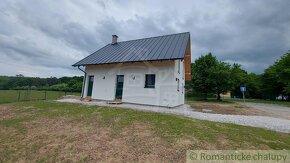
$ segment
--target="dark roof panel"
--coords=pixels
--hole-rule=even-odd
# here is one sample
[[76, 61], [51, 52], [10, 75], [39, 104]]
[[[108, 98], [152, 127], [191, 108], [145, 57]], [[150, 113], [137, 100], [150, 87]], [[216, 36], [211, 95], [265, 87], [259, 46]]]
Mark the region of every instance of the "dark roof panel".
[[185, 56], [188, 41], [190, 36], [189, 32], [181, 33], [169, 35], [160, 36], [148, 38], [134, 40], [119, 42], [116, 44], [109, 44], [105, 46], [97, 51], [81, 60], [73, 65], [74, 66], [90, 65], [99, 64], [118, 63], [129, 62], [152, 61], [160, 60], [183, 59]]

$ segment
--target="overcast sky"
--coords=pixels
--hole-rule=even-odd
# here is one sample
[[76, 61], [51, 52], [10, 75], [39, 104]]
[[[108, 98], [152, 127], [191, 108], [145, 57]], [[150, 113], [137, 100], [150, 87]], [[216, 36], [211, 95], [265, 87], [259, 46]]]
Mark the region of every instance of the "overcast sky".
[[168, 0], [164, 1], [152, 0], [145, 0], [141, 1], [133, 0], [103, 1], [99, 0], [28, 0], [1, 0], [0, 7], [0, 75], [10, 75], [23, 74], [27, 76], [37, 76], [42, 77], [83, 75], [78, 69], [70, 66], [79, 60], [111, 42], [111, 34], [117, 34], [120, 41], [189, 31], [191, 35], [191, 52], [193, 61], [201, 55], [211, 52], [220, 60], [232, 63], [239, 63], [249, 72], [260, 73], [290, 49], [290, 14], [289, 10], [290, 0], [203, 0]]

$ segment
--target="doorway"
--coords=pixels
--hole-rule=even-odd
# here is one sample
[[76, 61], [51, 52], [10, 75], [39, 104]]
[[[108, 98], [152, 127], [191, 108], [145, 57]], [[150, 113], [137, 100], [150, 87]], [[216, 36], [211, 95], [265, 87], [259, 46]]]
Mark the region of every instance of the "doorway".
[[115, 100], [117, 101], [121, 101], [122, 99], [123, 89], [124, 79], [124, 75], [117, 75], [116, 89]]
[[94, 76], [89, 76], [88, 86], [87, 95], [88, 96], [92, 96], [93, 84], [94, 80]]

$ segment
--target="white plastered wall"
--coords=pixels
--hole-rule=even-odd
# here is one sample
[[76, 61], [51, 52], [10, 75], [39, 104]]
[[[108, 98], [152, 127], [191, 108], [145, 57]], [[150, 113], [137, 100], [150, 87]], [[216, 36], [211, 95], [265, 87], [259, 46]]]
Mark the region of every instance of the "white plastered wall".
[[[87, 93], [88, 77], [94, 75], [94, 81], [92, 95], [92, 99], [109, 100], [115, 100], [116, 80], [116, 75], [124, 75], [124, 79], [123, 94], [122, 102], [142, 104], [163, 106], [172, 107], [184, 104], [184, 88], [181, 86], [184, 86], [184, 62], [179, 60], [169, 61], [140, 62], [117, 64], [94, 65], [86, 67], [87, 77], [84, 90], [84, 97], [86, 97]], [[144, 88], [145, 84], [145, 74], [156, 74], [155, 83], [155, 88]], [[179, 80], [179, 91], [177, 91], [177, 77]], [[180, 62], [180, 71], [178, 74], [178, 62]]]

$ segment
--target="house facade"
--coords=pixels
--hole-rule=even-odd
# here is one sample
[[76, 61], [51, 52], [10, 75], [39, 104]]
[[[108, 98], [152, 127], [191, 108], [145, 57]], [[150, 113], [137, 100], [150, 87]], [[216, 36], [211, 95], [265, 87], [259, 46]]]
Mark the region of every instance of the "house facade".
[[184, 89], [185, 81], [191, 79], [191, 72], [190, 37], [189, 33], [182, 33], [178, 34], [168, 35], [141, 39], [121, 42], [117, 42], [117, 36], [113, 35], [112, 43], [104, 47], [80, 61], [73, 65], [78, 67], [83, 66], [85, 67], [85, 76], [83, 85], [82, 98], [85, 99], [94, 99], [110, 101], [120, 101], [128, 103], [173, 107], [184, 104]]

